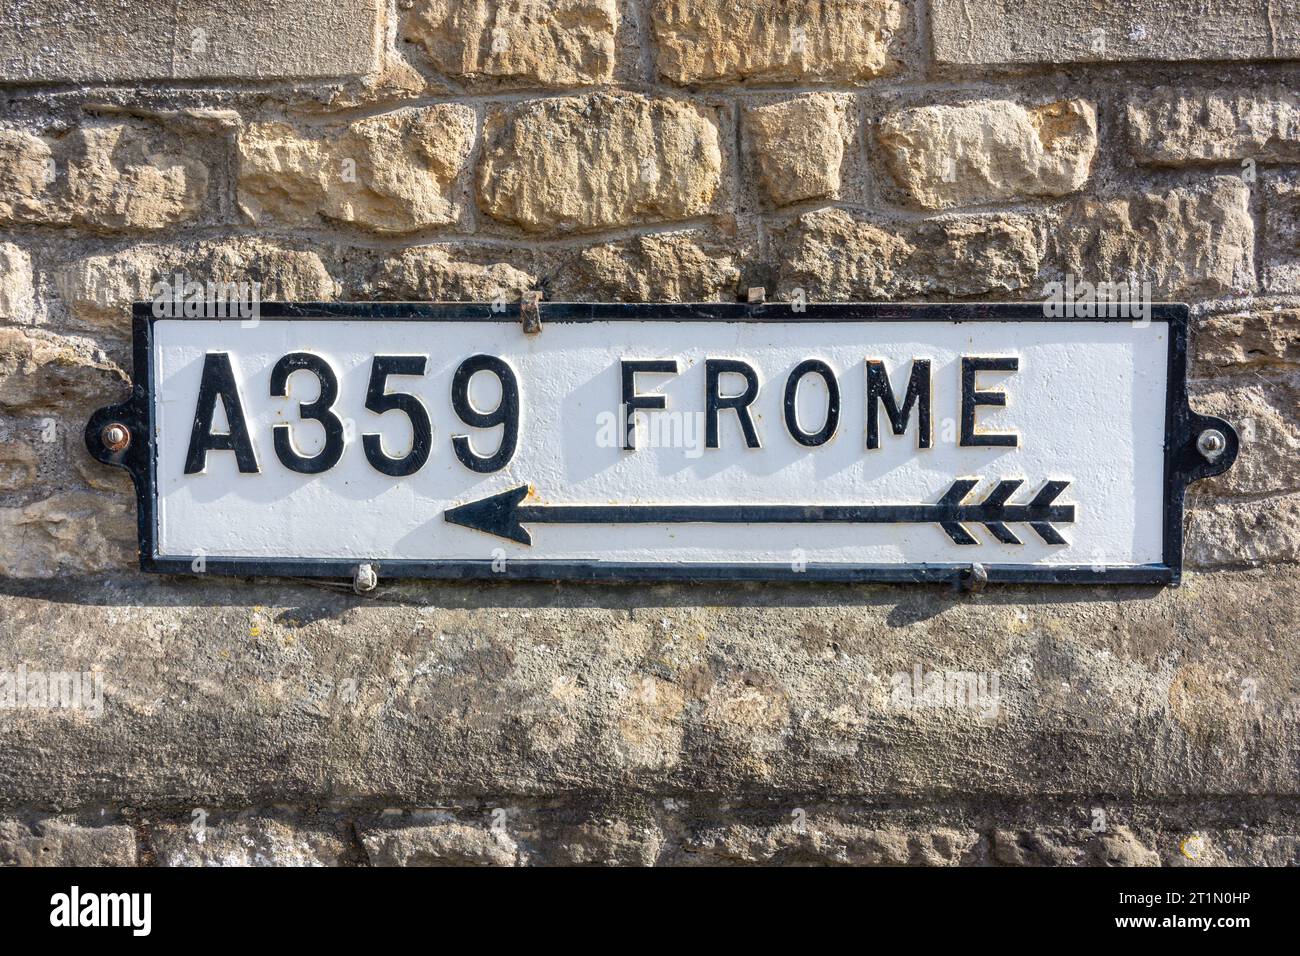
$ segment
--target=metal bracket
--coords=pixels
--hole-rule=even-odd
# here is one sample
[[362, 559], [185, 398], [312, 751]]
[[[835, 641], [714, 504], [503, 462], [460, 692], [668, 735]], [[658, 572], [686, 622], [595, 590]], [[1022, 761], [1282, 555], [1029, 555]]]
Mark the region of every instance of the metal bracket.
[[356, 593], [361, 594], [374, 590], [378, 583], [378, 577], [373, 565], [365, 562], [357, 566], [353, 576], [353, 588]]
[[524, 334], [539, 334], [542, 330], [540, 315], [540, 304], [543, 292], [535, 290], [523, 292], [521, 303], [521, 323]]
[[981, 564], [977, 562], [972, 564], [960, 575], [960, 586], [962, 591], [970, 593], [977, 593], [984, 590], [989, 580], [987, 569]]

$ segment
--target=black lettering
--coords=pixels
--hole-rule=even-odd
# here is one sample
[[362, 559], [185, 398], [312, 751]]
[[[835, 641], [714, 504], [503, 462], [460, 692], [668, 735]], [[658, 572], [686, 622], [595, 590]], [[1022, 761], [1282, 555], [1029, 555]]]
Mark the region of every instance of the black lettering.
[[[759, 382], [756, 371], [744, 361], [725, 359], [706, 359], [706, 448], [719, 448], [718, 422], [719, 411], [723, 409], [734, 409], [745, 437], [747, 447], [760, 449], [761, 445], [748, 408], [758, 396]], [[728, 373], [741, 375], [746, 380], [746, 388], [741, 394], [725, 397], [720, 395], [720, 376]]]
[[279, 459], [286, 468], [301, 474], [319, 474], [332, 468], [340, 459], [344, 449], [344, 424], [331, 409], [338, 396], [338, 381], [335, 372], [326, 360], [315, 354], [304, 352], [294, 352], [282, 357], [272, 369], [269, 395], [273, 397], [286, 397], [288, 379], [296, 371], [309, 371], [316, 377], [320, 389], [318, 397], [312, 402], [299, 404], [300, 420], [320, 422], [325, 432], [325, 441], [321, 450], [314, 456], [302, 456], [295, 450], [291, 435], [292, 429], [287, 423], [273, 426], [274, 448]]
[[867, 450], [874, 450], [880, 448], [879, 423], [879, 406], [883, 404], [893, 433], [897, 436], [905, 434], [913, 406], [918, 410], [918, 448], [930, 448], [932, 439], [931, 396], [931, 362], [927, 359], [914, 359], [902, 408], [898, 405], [883, 361], [867, 359]]
[[[467, 435], [452, 435], [453, 449], [460, 462], [472, 471], [486, 473], [498, 471], [510, 461], [515, 451], [519, 432], [520, 400], [516, 376], [510, 366], [500, 358], [479, 354], [463, 361], [454, 374], [452, 385], [452, 403], [457, 414], [466, 424], [476, 428], [488, 428], [503, 425], [502, 438], [495, 453], [489, 456], [480, 456], [475, 453]], [[481, 371], [489, 372], [498, 378], [501, 389], [501, 398], [496, 408], [488, 412], [483, 412], [475, 408], [469, 399], [469, 384], [472, 376]]]
[[981, 371], [1018, 371], [1018, 357], [962, 357], [962, 388], [960, 446], [996, 446], [1017, 447], [1019, 435], [1012, 433], [976, 433], [975, 428], [976, 405], [1004, 406], [1008, 403], [1005, 393], [1000, 391], [978, 391], [976, 387], [977, 373]]
[[[814, 359], [807, 359], [796, 366], [787, 379], [784, 397], [784, 411], [786, 426], [791, 436], [802, 445], [815, 447], [826, 443], [837, 431], [840, 414], [840, 394], [835, 374], [827, 363]], [[825, 383], [828, 395], [826, 418], [821, 429], [814, 433], [805, 432], [798, 423], [797, 398], [799, 386], [803, 377], [809, 374], [819, 374]]]
[[662, 395], [641, 395], [636, 392], [635, 376], [639, 373], [674, 374], [678, 371], [677, 360], [621, 360], [621, 402], [624, 418], [624, 450], [635, 450], [636, 431], [633, 413], [638, 410], [661, 410], [666, 408], [666, 397]]
[[[228, 352], [209, 352], [205, 356], [184, 472], [190, 474], [202, 473], [206, 468], [208, 450], [234, 450], [239, 473], [259, 473], [259, 468], [248, 431], [241, 399]], [[217, 398], [221, 399], [229, 425], [227, 434], [213, 434], [211, 430]]]
[[405, 456], [398, 458], [388, 456], [383, 450], [381, 436], [374, 433], [363, 434], [362, 438], [365, 455], [372, 467], [384, 474], [394, 477], [404, 477], [419, 471], [427, 461], [431, 450], [432, 430], [428, 412], [418, 397], [408, 393], [386, 391], [386, 379], [391, 375], [421, 376], [425, 374], [426, 356], [376, 356], [373, 360], [365, 407], [369, 410], [380, 414], [392, 410], [402, 411], [411, 422], [413, 436], [410, 450]]

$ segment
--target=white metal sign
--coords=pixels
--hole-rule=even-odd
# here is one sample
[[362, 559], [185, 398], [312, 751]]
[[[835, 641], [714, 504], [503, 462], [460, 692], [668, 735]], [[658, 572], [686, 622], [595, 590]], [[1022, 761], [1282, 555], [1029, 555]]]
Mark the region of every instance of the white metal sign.
[[539, 334], [485, 305], [264, 305], [258, 320], [159, 317], [136, 307], [136, 394], [128, 404], [100, 411], [86, 435], [96, 457], [131, 468], [140, 491], [142, 564], [152, 570], [347, 575], [366, 564], [381, 576], [514, 576], [553, 578], [748, 578], [1174, 581], [1178, 575], [1183, 485], [1232, 464], [1237, 439], [1228, 423], [1192, 414], [1185, 397], [1186, 309], [1160, 306], [1146, 322], [1045, 319], [1039, 306], [811, 306], [800, 315], [783, 306], [584, 306], [542, 304]]

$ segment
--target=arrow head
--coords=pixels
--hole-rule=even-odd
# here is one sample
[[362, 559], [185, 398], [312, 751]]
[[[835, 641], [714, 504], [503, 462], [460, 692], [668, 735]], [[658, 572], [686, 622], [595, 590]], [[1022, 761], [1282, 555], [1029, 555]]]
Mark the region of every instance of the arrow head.
[[529, 488], [525, 485], [486, 498], [449, 509], [444, 512], [444, 519], [451, 523], [527, 545], [531, 545], [531, 537], [518, 518], [518, 505], [529, 494]]

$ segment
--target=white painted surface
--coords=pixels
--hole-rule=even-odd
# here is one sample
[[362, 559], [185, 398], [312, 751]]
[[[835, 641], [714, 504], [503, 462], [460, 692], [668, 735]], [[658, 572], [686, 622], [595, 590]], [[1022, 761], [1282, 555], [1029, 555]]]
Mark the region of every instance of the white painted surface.
[[[1067, 321], [940, 323], [549, 323], [539, 336], [526, 336], [512, 323], [265, 321], [250, 329], [236, 321], [162, 320], [154, 325], [159, 556], [375, 559], [590, 559], [644, 562], [953, 562], [1136, 565], [1161, 561], [1167, 326]], [[936, 525], [529, 525], [534, 544], [526, 546], [446, 523], [444, 509], [529, 483], [541, 504], [932, 503], [960, 476], [983, 479], [967, 501], [977, 501], [1001, 478], [1025, 478], [1012, 503], [1024, 503], [1050, 478], [1072, 482], [1055, 503], [1075, 505], [1076, 522], [1057, 526], [1068, 545], [1047, 545], [1023, 525], [1012, 526], [1024, 545], [1001, 545], [980, 525], [967, 525], [981, 545], [959, 547]], [[272, 448], [271, 425], [297, 421], [297, 405], [316, 396], [310, 373], [293, 375], [288, 399], [269, 398], [270, 369], [291, 351], [313, 351], [329, 360], [341, 380], [336, 413], [354, 423], [340, 464], [320, 476], [299, 475], [283, 467]], [[486, 476], [469, 471], [452, 453], [451, 435], [469, 433], [482, 454], [495, 449], [500, 429], [482, 433], [459, 422], [450, 403], [451, 378], [460, 361], [478, 352], [501, 357], [515, 369], [523, 410], [518, 450], [505, 470]], [[232, 452], [210, 451], [205, 474], [183, 475], [203, 357], [209, 350], [230, 352], [261, 472], [240, 475]], [[374, 354], [427, 354], [425, 378], [392, 378], [389, 387], [420, 395], [433, 422], [433, 452], [421, 472], [406, 478], [387, 478], [368, 465], [358, 436], [380, 431], [390, 455], [409, 447], [410, 428], [399, 411], [379, 416], [363, 409]], [[917, 449], [914, 422], [905, 436], [893, 437], [882, 409], [881, 449], [865, 450], [865, 358], [882, 358], [900, 395], [915, 357], [933, 360], [934, 446]], [[605, 442], [619, 413], [619, 361], [623, 359], [677, 358], [679, 376], [639, 376], [639, 391], [661, 391], [694, 447], [650, 447], [646, 432], [636, 452]], [[826, 361], [839, 373], [842, 413], [837, 436], [819, 448], [802, 447], [786, 433], [781, 402], [789, 370], [810, 356]], [[704, 358], [742, 358], [758, 369], [763, 388], [753, 409], [763, 448], [746, 449], [734, 412], [721, 412], [721, 449], [703, 449]], [[1020, 357], [1014, 373], [981, 373], [979, 387], [1007, 392], [1007, 408], [979, 407], [979, 430], [1020, 433], [1019, 448], [958, 447], [961, 355]], [[799, 395], [806, 430], [817, 430], [825, 396], [811, 376]], [[306, 455], [320, 448], [317, 424], [295, 425], [296, 445]], [[495, 401], [489, 375], [475, 378], [475, 404], [490, 409]]]

